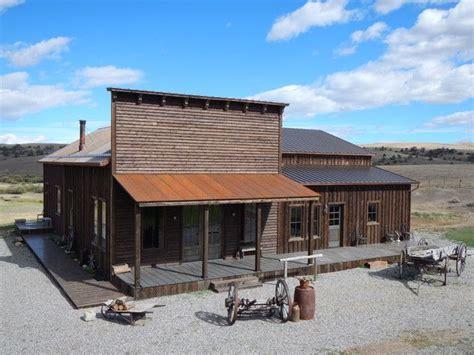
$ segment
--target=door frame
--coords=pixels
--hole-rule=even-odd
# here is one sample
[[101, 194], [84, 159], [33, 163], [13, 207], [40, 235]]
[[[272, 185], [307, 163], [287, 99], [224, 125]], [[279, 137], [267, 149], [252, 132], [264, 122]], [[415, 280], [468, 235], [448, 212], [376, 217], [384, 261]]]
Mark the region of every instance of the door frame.
[[340, 219], [339, 217], [340, 222], [339, 243], [338, 247], [342, 247], [344, 245], [345, 225], [345, 203], [341, 202], [332, 202], [327, 204], [328, 208], [327, 213], [327, 248], [334, 248], [336, 247], [331, 247], [329, 246], [330, 236], [330, 218], [329, 214], [330, 212], [330, 207], [339, 206], [340, 208]]

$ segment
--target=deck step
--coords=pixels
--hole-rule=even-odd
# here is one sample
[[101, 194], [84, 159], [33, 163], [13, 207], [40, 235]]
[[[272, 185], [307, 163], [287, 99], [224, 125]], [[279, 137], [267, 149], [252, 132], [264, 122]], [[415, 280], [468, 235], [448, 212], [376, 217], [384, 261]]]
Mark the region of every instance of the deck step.
[[240, 289], [247, 289], [251, 288], [262, 287], [262, 284], [257, 277], [247, 277], [243, 278], [239, 278], [229, 279], [211, 282], [209, 288], [213, 291], [218, 293], [223, 292], [227, 292], [231, 283], [235, 282], [239, 290]]

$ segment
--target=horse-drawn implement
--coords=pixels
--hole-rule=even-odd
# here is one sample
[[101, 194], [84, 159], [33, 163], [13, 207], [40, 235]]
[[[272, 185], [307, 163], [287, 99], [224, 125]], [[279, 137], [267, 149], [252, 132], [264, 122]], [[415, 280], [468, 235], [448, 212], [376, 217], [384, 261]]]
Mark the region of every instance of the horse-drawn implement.
[[254, 314], [268, 312], [269, 317], [279, 311], [279, 316], [282, 321], [285, 322], [289, 320], [291, 316], [292, 306], [292, 301], [287, 283], [283, 280], [278, 280], [275, 289], [275, 296], [263, 301], [244, 299], [239, 298], [237, 285], [234, 283], [230, 285], [227, 298], [225, 300], [225, 306], [227, 309], [227, 320], [230, 325], [234, 324], [238, 317], [244, 314]]
[[399, 269], [400, 279], [404, 278], [407, 273], [408, 268], [413, 268], [418, 271], [420, 283], [423, 279], [423, 275], [428, 274], [434, 275], [437, 274], [443, 276], [443, 285], [447, 284], [447, 275], [450, 270], [450, 261], [454, 261], [456, 273], [459, 277], [464, 270], [467, 256], [467, 249], [465, 243], [450, 243], [445, 246], [441, 246], [434, 244], [423, 238], [415, 246], [407, 247], [400, 253]]

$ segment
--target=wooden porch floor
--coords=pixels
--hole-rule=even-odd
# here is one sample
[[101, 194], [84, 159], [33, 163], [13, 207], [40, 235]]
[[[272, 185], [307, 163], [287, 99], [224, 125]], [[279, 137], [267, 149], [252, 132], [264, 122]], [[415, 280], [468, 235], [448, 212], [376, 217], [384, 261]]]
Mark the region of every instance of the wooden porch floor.
[[[266, 255], [261, 258], [261, 272], [254, 272], [255, 256], [247, 256], [242, 259], [210, 260], [208, 264], [208, 280], [203, 280], [201, 276], [202, 270], [202, 261], [197, 261], [171, 265], [141, 266], [141, 277], [142, 297], [147, 297], [191, 291], [207, 288], [210, 281], [239, 277], [256, 276], [264, 280], [283, 276], [283, 263], [278, 259], [295, 256], [308, 255], [304, 252], [297, 253], [278, 255]], [[360, 266], [369, 261], [378, 260], [384, 260], [393, 261], [397, 260], [405, 243], [386, 243], [355, 247], [346, 247], [318, 250], [314, 252], [324, 254], [317, 260], [318, 273], [322, 273], [343, 270]], [[308, 266], [306, 260], [288, 262], [288, 275], [302, 275], [314, 272], [314, 266]], [[124, 291], [133, 292], [134, 276], [133, 271], [116, 275]]]
[[80, 265], [73, 261], [71, 257], [64, 253], [64, 250], [57, 246], [51, 239], [55, 234], [29, 234], [23, 235], [24, 240], [41, 264], [63, 292], [67, 298], [75, 308], [81, 308], [99, 305], [107, 300], [123, 296], [114, 285], [107, 281], [96, 281], [93, 276], [82, 269]]

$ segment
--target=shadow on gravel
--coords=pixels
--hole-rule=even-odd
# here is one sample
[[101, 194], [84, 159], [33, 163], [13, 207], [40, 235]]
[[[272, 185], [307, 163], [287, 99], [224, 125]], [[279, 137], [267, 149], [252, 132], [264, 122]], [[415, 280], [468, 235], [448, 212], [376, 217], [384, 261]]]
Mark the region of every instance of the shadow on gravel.
[[[217, 314], [209, 312], [203, 311], [199, 311], [195, 313], [195, 317], [209, 324], [217, 326], [230, 326], [227, 320], [227, 317]], [[271, 323], [279, 324], [281, 323], [280, 319], [274, 316], [268, 316], [268, 312], [261, 311], [263, 312], [253, 312], [249, 314], [244, 313], [238, 316], [237, 322], [244, 321], [255, 320], [259, 320]]]
[[[375, 271], [369, 271], [369, 276], [376, 278], [392, 280], [397, 282], [401, 284], [410, 291], [414, 294], [418, 296], [420, 292], [421, 285], [442, 286], [442, 281], [438, 280], [431, 275], [427, 275], [420, 279], [420, 274], [415, 268], [406, 269], [404, 278], [400, 280], [400, 276], [398, 266], [394, 266], [386, 268]], [[410, 286], [414, 285], [415, 287]]]

